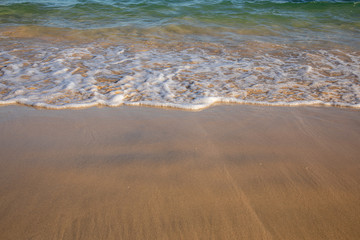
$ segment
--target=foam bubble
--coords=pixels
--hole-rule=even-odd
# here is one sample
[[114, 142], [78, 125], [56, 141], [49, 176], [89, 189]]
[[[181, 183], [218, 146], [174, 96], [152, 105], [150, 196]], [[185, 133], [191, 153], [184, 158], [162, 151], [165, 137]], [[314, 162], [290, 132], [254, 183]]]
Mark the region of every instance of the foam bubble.
[[189, 44], [160, 44], [137, 42], [113, 45], [92, 44], [55, 46], [50, 44], [32, 45], [17, 44], [13, 49], [1, 49], [0, 58], [0, 99], [0, 104], [13, 104], [17, 103], [55, 109], [85, 107], [100, 105], [114, 106], [127, 105], [143, 105], [191, 109], [195, 110], [205, 108], [219, 102], [229, 103], [276, 105], [310, 105], [319, 104], [333, 106], [360, 107], [360, 53], [342, 50], [305, 50], [299, 47], [254, 42], [244, 43], [238, 46], [228, 46], [220, 44], [195, 43]]

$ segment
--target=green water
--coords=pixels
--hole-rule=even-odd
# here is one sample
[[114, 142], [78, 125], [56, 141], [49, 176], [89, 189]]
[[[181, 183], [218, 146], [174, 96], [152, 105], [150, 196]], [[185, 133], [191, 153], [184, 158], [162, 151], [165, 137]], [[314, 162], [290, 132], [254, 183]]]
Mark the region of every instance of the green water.
[[134, 28], [144, 32], [154, 28], [167, 29], [171, 32], [178, 30], [180, 34], [195, 34], [205, 32], [231, 37], [237, 40], [243, 35], [269, 35], [277, 38], [291, 39], [292, 41], [321, 40], [340, 42], [344, 42], [351, 45], [356, 45], [360, 36], [360, 3], [356, 1], [266, 1], [259, 0], [245, 1], [206, 1], [202, 0], [180, 1], [161, 0], [157, 1], [140, 1], [136, 0], [130, 1], [78, 1], [70, 0], [46, 2], [46, 1], [35, 0], [31, 1], [0, 1], [0, 26], [38, 25], [50, 27], [79, 29], [124, 28]]

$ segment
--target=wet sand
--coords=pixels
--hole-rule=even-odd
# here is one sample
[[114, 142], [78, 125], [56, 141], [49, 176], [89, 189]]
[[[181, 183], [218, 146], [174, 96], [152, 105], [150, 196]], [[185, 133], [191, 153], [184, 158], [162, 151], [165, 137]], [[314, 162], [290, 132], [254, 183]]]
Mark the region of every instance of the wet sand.
[[269, 107], [236, 105], [232, 106], [216, 106], [200, 112], [195, 112], [137, 107], [97, 108], [78, 110], [41, 110], [18, 106], [1, 106], [0, 112], [0, 239], [248, 239], [360, 239], [360, 114], [359, 110], [317, 107]]

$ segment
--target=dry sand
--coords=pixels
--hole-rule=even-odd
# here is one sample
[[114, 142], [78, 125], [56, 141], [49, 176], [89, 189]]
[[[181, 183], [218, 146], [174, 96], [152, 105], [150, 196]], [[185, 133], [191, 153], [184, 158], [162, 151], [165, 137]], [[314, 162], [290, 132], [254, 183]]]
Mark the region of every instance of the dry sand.
[[355, 110], [317, 107], [267, 107], [238, 105], [234, 106], [218, 106], [199, 112], [145, 108], [140, 107], [96, 108], [77, 110], [39, 110], [18, 106], [2, 106], [0, 112], [0, 239], [209, 239], [360, 239], [360, 112]]

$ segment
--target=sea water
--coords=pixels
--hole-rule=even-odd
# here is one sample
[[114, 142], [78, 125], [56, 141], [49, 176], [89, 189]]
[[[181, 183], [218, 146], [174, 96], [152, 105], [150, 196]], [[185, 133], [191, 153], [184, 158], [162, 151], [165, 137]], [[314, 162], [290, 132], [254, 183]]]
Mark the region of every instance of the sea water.
[[108, 106], [135, 105], [161, 106], [188, 109], [203, 109], [215, 103], [230, 103], [276, 105], [324, 105], [360, 108], [360, 2], [341, 0], [292, 0], [191, 0], [187, 1], [171, 0], [101, 0], [60, 0], [56, 1], [34, 0], [0, 0], [0, 104], [19, 104], [56, 109], [104, 105]]

